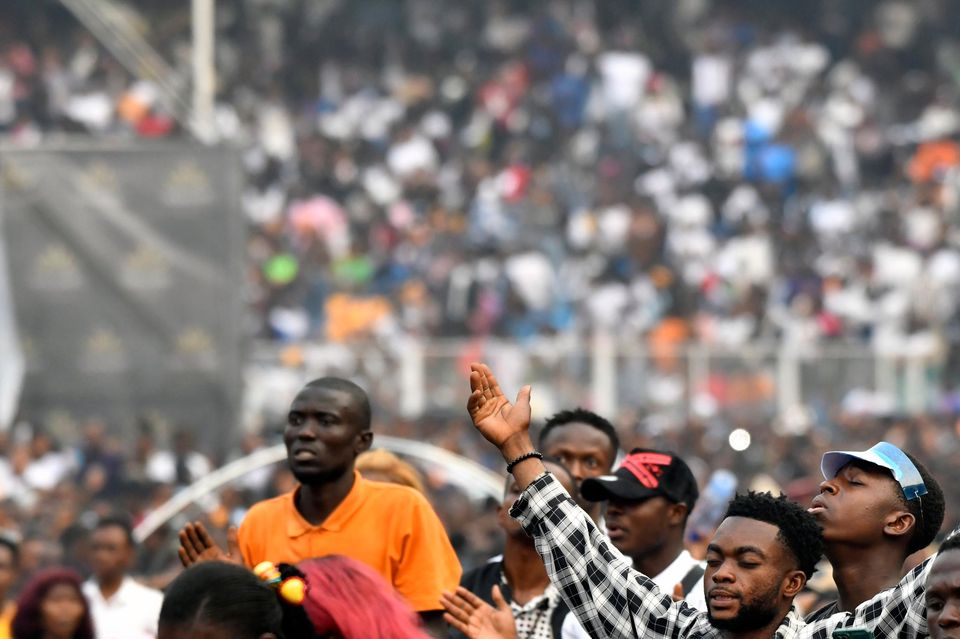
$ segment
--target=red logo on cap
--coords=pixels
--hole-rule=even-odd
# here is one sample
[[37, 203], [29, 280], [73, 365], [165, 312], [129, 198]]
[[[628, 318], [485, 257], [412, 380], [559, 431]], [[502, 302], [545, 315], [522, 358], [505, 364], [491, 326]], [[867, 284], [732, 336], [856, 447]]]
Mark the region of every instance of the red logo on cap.
[[642, 485], [650, 489], [659, 488], [659, 478], [665, 468], [671, 464], [673, 459], [670, 455], [658, 453], [635, 453], [627, 456], [624, 460], [621, 467], [626, 469], [639, 480]]

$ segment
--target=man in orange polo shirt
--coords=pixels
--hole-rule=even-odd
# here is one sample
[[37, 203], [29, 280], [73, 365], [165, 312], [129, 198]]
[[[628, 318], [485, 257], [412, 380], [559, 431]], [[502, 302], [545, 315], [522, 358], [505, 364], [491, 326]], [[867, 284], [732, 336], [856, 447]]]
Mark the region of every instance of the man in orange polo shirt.
[[11, 639], [11, 622], [16, 612], [16, 604], [10, 595], [18, 575], [18, 569], [20, 553], [18, 544], [7, 536], [0, 536], [0, 639]]
[[444, 529], [428, 501], [420, 493], [407, 487], [365, 480], [354, 468], [356, 456], [369, 449], [372, 442], [370, 403], [365, 392], [353, 383], [339, 378], [322, 378], [309, 383], [293, 400], [284, 433], [289, 465], [300, 486], [294, 492], [258, 503], [250, 509], [231, 543], [231, 553], [222, 553], [199, 524], [188, 524], [181, 533], [181, 559], [185, 565], [212, 558], [239, 560], [237, 551], [249, 568], [263, 561], [294, 563], [317, 556], [340, 554], [362, 561], [382, 574], [422, 617], [431, 633], [441, 637], [446, 632], [440, 602], [441, 593], [457, 588], [462, 570]]

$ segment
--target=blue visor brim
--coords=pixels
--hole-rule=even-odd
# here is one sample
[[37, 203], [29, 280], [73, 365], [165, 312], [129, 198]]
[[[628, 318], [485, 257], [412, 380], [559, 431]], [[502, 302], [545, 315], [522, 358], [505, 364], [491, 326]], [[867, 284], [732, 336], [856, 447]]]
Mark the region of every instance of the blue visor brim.
[[855, 459], [861, 460], [890, 470], [894, 478], [900, 485], [906, 500], [912, 500], [927, 494], [927, 490], [919, 471], [910, 459], [897, 447], [887, 442], [880, 442], [866, 451], [832, 451], [824, 454], [821, 463], [821, 470], [825, 479], [832, 479], [843, 466]]

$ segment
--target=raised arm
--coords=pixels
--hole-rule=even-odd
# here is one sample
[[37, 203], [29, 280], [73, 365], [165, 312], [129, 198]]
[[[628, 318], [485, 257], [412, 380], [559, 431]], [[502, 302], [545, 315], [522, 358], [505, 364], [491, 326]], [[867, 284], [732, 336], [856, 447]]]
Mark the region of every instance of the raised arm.
[[[535, 451], [529, 432], [531, 414], [530, 401], [531, 387], [525, 385], [518, 393], [516, 404], [511, 404], [502, 391], [493, 373], [484, 363], [473, 363], [471, 367], [470, 380], [471, 392], [467, 406], [471, 418], [478, 431], [499, 450], [508, 464], [524, 454]], [[520, 489], [524, 489], [536, 478], [546, 471], [539, 459], [531, 458], [517, 464], [512, 471]]]

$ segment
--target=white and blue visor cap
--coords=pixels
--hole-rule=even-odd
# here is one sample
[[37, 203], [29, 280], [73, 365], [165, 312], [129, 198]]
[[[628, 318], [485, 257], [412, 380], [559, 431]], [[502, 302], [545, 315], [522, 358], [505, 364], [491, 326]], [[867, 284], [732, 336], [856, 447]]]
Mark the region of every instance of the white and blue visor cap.
[[862, 460], [883, 468], [890, 470], [894, 478], [900, 485], [906, 500], [912, 500], [927, 494], [927, 490], [919, 471], [902, 450], [894, 445], [887, 442], [881, 442], [865, 451], [832, 451], [824, 454], [821, 461], [821, 471], [825, 479], [833, 479], [842, 467], [854, 459]]

